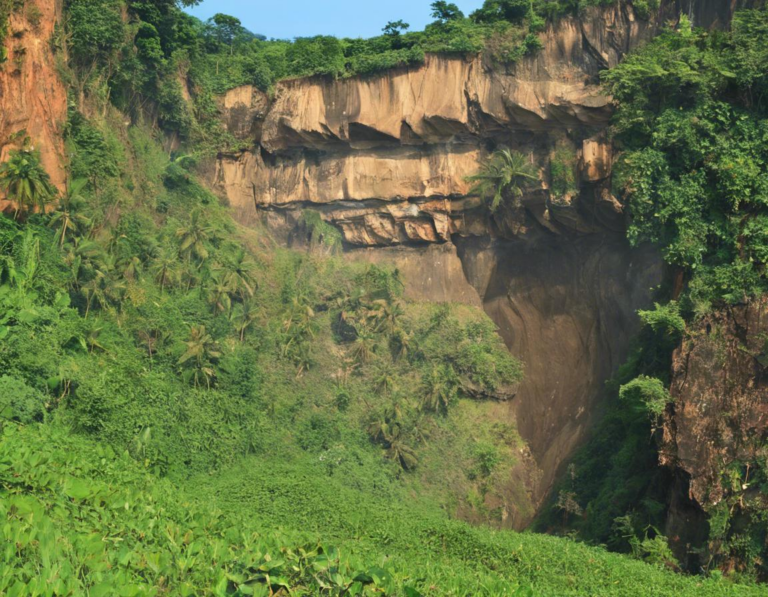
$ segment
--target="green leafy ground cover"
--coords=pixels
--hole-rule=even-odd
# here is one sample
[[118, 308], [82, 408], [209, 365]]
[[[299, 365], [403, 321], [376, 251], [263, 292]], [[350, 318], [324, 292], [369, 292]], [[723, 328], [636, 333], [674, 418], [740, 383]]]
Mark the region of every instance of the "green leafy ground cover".
[[4, 595], [341, 595], [632, 595], [732, 596], [765, 594], [762, 589], [736, 586], [724, 581], [693, 579], [564, 539], [475, 528], [449, 519], [438, 509], [406, 497], [400, 486], [390, 482], [374, 489], [355, 487], [355, 476], [328, 476], [321, 461], [290, 462], [276, 454], [271, 460], [250, 459], [219, 477], [206, 476], [183, 487], [156, 477], [129, 455], [80, 437], [56, 425], [18, 425], [5, 422], [0, 439], [0, 514], [5, 545], [1, 554], [0, 589]]

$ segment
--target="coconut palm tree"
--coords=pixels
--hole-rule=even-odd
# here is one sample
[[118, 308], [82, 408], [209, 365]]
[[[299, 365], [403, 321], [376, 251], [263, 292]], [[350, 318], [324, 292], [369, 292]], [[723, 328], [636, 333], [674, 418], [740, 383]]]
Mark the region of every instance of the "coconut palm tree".
[[368, 428], [368, 433], [373, 440], [383, 446], [385, 450], [385, 455], [390, 459], [396, 462], [405, 470], [411, 470], [417, 466], [418, 462], [418, 458], [415, 450], [406, 443], [406, 439], [401, 424], [392, 418], [391, 413], [382, 418], [374, 421]]
[[455, 373], [450, 365], [435, 366], [422, 378], [422, 401], [421, 405], [423, 410], [431, 412], [446, 414], [450, 405], [456, 394], [456, 378]]
[[155, 328], [144, 330], [139, 330], [137, 334], [139, 341], [147, 350], [151, 365], [154, 356], [160, 347], [167, 342], [171, 336], [170, 332], [166, 332]]
[[176, 236], [180, 241], [179, 253], [190, 261], [193, 256], [202, 262], [209, 258], [209, 253], [207, 243], [212, 235], [212, 230], [201, 218], [202, 212], [196, 208], [191, 214], [189, 222], [185, 225], [178, 228], [176, 232]]
[[352, 348], [352, 356], [357, 364], [364, 365], [371, 361], [375, 353], [376, 347], [376, 339], [373, 333], [365, 329], [363, 329], [358, 332], [358, 336]]
[[97, 263], [100, 263], [104, 255], [101, 247], [97, 242], [84, 239], [80, 237], [74, 237], [72, 243], [67, 246], [64, 261], [69, 268], [71, 277], [71, 284], [74, 289], [79, 289], [87, 273], [97, 269]]
[[513, 152], [506, 148], [495, 151], [477, 174], [467, 177], [467, 181], [473, 183], [471, 192], [482, 196], [492, 213], [496, 212], [506, 195], [515, 198], [521, 198], [526, 188], [540, 180], [537, 168], [526, 155], [517, 152]]
[[52, 227], [59, 227], [56, 234], [60, 247], [63, 247], [65, 242], [70, 234], [82, 235], [83, 231], [91, 225], [91, 219], [86, 216], [82, 211], [84, 204], [84, 199], [81, 192], [87, 183], [87, 179], [78, 179], [71, 182], [67, 190], [57, 211], [53, 213], [49, 225]]
[[156, 282], [160, 285], [161, 293], [163, 293], [166, 287], [179, 283], [180, 277], [178, 254], [173, 250], [165, 247], [154, 260], [150, 268]]
[[189, 338], [185, 343], [187, 349], [179, 359], [177, 364], [189, 367], [191, 372], [191, 378], [197, 388], [201, 385], [201, 380], [205, 380], [206, 386], [210, 388], [211, 382], [215, 377], [215, 371], [211, 363], [221, 357], [218, 347], [218, 343], [208, 334], [204, 325], [191, 327]]
[[231, 315], [231, 321], [234, 323], [239, 335], [240, 341], [243, 343], [246, 331], [256, 323], [259, 314], [253, 302], [254, 301], [244, 301], [246, 302], [236, 304], [232, 310]]
[[217, 272], [211, 273], [211, 285], [208, 290], [208, 302], [213, 308], [215, 314], [230, 312], [232, 307], [232, 297], [233, 289], [229, 283], [229, 278]]
[[8, 198], [16, 203], [14, 218], [18, 218], [19, 212], [23, 209], [31, 211], [38, 207], [42, 213], [45, 209], [45, 205], [51, 201], [56, 195], [56, 189], [52, 184], [48, 174], [41, 165], [39, 153], [32, 149], [19, 149], [11, 152], [8, 160], [0, 165], [0, 188], [6, 191]]
[[254, 268], [254, 264], [249, 258], [247, 253], [244, 249], [238, 248], [234, 255], [225, 261], [221, 269], [227, 284], [240, 298], [240, 300], [244, 302], [249, 298], [253, 297], [256, 287], [256, 282], [252, 273]]

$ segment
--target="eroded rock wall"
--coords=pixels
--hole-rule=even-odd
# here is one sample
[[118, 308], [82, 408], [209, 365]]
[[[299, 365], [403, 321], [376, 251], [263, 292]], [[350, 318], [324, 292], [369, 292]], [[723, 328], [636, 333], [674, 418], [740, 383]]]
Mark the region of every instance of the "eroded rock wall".
[[675, 402], [665, 421], [660, 456], [663, 464], [685, 472], [689, 477], [689, 495], [702, 507], [714, 506], [723, 501], [731, 489], [724, 485], [723, 473], [733, 462], [752, 463], [763, 456], [768, 435], [768, 297], [740, 306], [730, 307], [707, 317], [688, 332], [681, 346], [674, 354], [672, 392]]
[[[21, 143], [25, 135], [29, 137], [30, 144], [40, 151], [42, 163], [57, 188], [63, 189], [66, 181], [63, 129], [66, 120], [67, 96], [65, 88], [57, 74], [52, 46], [55, 25], [60, 22], [62, 7], [60, 0], [27, 0], [22, 8], [12, 13], [5, 42], [8, 60], [0, 66], [0, 161], [7, 159], [9, 151]], [[0, 197], [0, 210], [5, 202]]]

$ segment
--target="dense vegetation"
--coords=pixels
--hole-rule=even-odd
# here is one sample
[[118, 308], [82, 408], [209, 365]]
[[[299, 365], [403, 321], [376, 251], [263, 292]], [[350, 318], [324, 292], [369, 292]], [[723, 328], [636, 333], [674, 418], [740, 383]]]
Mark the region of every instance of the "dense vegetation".
[[[672, 400], [668, 392], [671, 356], [690, 320], [731, 304], [741, 304], [766, 292], [768, 255], [768, 55], [768, 12], [762, 9], [737, 12], [729, 34], [692, 30], [687, 18], [604, 75], [605, 84], [618, 105], [613, 130], [622, 152], [614, 181], [615, 191], [629, 207], [631, 219], [628, 233], [631, 243], [653, 243], [660, 247], [678, 283], [659, 290], [660, 306], [641, 315], [646, 325], [632, 357], [612, 383], [616, 399], [590, 445], [574, 460], [574, 476], [564, 484], [561, 495], [572, 497], [566, 509], [562, 499], [541, 525], [553, 528], [565, 511], [567, 527], [576, 528], [583, 538], [627, 551], [643, 550], [637, 542], [654, 541], [663, 525], [672, 478], [655, 466], [658, 458], [654, 441], [649, 441]], [[730, 496], [711, 513], [708, 537], [697, 546], [706, 548], [707, 557], [699, 561], [694, 552], [687, 566], [696, 570], [729, 567], [750, 578], [768, 576], [765, 514], [762, 500], [745, 497], [744, 471], [750, 470], [750, 488], [768, 493], [768, 478], [765, 461], [735, 463], [722, 471]], [[585, 515], [568, 517], [568, 509]]]
[[[649, 324], [638, 351], [616, 384], [624, 405], [608, 418], [590, 465], [578, 464], [556, 512], [567, 527], [585, 503], [583, 537], [603, 540], [617, 516], [622, 547], [648, 564], [561, 538], [493, 531], [450, 520], [459, 508], [481, 521], [499, 523], [508, 512], [488, 509], [486, 497], [510, 491], [524, 448], [515, 428], [494, 419], [491, 402], [524, 376], [484, 315], [468, 307], [415, 304], [405, 300], [397, 271], [345, 262], [335, 255], [339, 234], [310, 212], [305, 217], [308, 252], [280, 250], [259, 229], [243, 230], [196, 177], [200, 159], [231, 141], [215, 121], [214, 93], [247, 81], [267, 90], [280, 78], [309, 75], [348, 76], [421, 61], [425, 52], [486, 52], [495, 60], [510, 61], [537, 49], [536, 33], [550, 19], [604, 0], [572, 1], [489, 0], [468, 18], [446, 1], [433, 3], [435, 22], [423, 32], [408, 33], [404, 23], [389, 23], [382, 36], [369, 40], [306, 39], [266, 41], [223, 14], [204, 24], [186, 15], [174, 0], [67, 0], [65, 25], [53, 41], [71, 97], [65, 132], [71, 174], [65, 193], [54, 190], [29, 140], [21, 138], [0, 170], [0, 186], [16, 203], [16, 212], [0, 218], [0, 519], [5, 546], [0, 556], [0, 594], [7, 595], [516, 595], [759, 595], [762, 590], [723, 578], [689, 578], [671, 573], [666, 543], [625, 515], [652, 481], [630, 475], [636, 463], [655, 475], [647, 438], [652, 419], [666, 404], [664, 361], [686, 322], [674, 304], [643, 315]], [[495, 183], [514, 195], [531, 172], [510, 153], [478, 177], [493, 208]], [[701, 263], [713, 267], [737, 256], [713, 249]], [[743, 108], [751, 115], [763, 110], [759, 92]], [[0, 31], [10, 10], [25, 6], [0, 2]], [[713, 41], [693, 33], [685, 43], [707, 47]], [[644, 239], [642, 211], [638, 209], [633, 235]], [[617, 454], [607, 475], [602, 468], [606, 453]], [[521, 490], [516, 507], [530, 507]], [[656, 148], [676, 159], [670, 145]], [[162, 141], [183, 151], [164, 152]], [[718, 36], [723, 48], [737, 43]], [[663, 242], [676, 243], [673, 229]], [[743, 60], [760, 65], [759, 55]]]
[[[466, 17], [454, 4], [442, 1], [431, 4], [434, 21], [422, 31], [409, 31], [409, 25], [400, 21], [386, 24], [380, 36], [368, 39], [339, 39], [328, 35], [288, 40], [270, 40], [246, 30], [237, 18], [219, 14], [204, 23], [185, 13], [180, 6], [196, 3], [192, 0], [177, 3], [170, 0], [152, 2], [140, 0], [67, 0], [67, 38], [73, 72], [69, 78], [81, 91], [110, 100], [124, 112], [138, 119], [151, 104], [163, 128], [193, 142], [198, 150], [217, 148], [231, 141], [215, 124], [214, 94], [248, 83], [268, 92], [279, 79], [310, 76], [341, 77], [370, 74], [399, 66], [422, 63], [426, 53], [473, 54], [483, 51], [489, 59], [502, 63], [514, 62], [541, 48], [537, 34], [549, 20], [577, 12], [586, 6], [611, 4], [612, 0], [487, 0], [481, 8]], [[657, 4], [657, 0], [634, 0], [641, 15]], [[192, 90], [193, 106], [184, 99], [187, 85]], [[127, 11], [129, 18], [127, 22], [121, 16]]]

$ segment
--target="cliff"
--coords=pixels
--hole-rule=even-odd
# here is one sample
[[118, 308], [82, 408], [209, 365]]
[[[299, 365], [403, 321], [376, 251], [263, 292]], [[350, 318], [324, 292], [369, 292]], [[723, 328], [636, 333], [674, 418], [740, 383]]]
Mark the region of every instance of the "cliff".
[[[627, 1], [585, 11], [577, 18], [564, 18], [540, 34], [543, 50], [513, 65], [494, 64], [482, 56], [462, 58], [429, 55], [424, 65], [364, 78], [293, 80], [279, 84], [272, 100], [251, 86], [230, 91], [221, 101], [223, 120], [247, 149], [220, 157], [215, 181], [243, 223], [262, 221], [287, 245], [302, 245], [306, 240], [303, 210], [316, 210], [340, 231], [348, 257], [395, 264], [405, 276], [409, 295], [420, 300], [455, 301], [482, 306], [497, 324], [510, 350], [525, 363], [526, 377], [514, 399], [503, 407], [531, 449], [536, 468], [527, 489], [534, 503], [542, 501], [566, 459], [587, 436], [594, 418], [600, 414], [605, 382], [623, 361], [637, 326], [636, 309], [649, 305], [651, 289], [662, 280], [661, 260], [651, 251], [631, 251], [624, 238], [625, 208], [610, 192], [614, 149], [605, 132], [612, 114], [611, 102], [599, 86], [599, 72], [618, 63], [627, 52], [652, 37], [663, 24], [685, 12], [697, 26], [727, 27], [735, 8], [752, 5], [750, 0], [729, 2], [681, 0], [663, 2], [657, 13], [644, 21]], [[542, 184], [527, 191], [519, 203], [490, 213], [466, 181], [499, 145], [525, 153], [541, 172]], [[517, 517], [511, 524], [523, 527], [529, 520]]]
[[[67, 110], [67, 92], [56, 71], [56, 58], [52, 50], [56, 25], [60, 22], [62, 9], [61, 2], [52, 0], [27, 0], [22, 7], [12, 12], [4, 44], [8, 59], [0, 68], [0, 161], [4, 161], [9, 153], [26, 135], [34, 147], [40, 151], [42, 163], [57, 188], [63, 189], [66, 181], [63, 133]], [[0, 199], [0, 211], [4, 206]]]
[[[543, 51], [515, 65], [494, 65], [482, 56], [463, 58], [428, 56], [424, 65], [366, 78], [293, 80], [279, 84], [272, 101], [253, 88], [237, 88], [221, 99], [223, 120], [248, 149], [220, 157], [216, 182], [243, 223], [261, 220], [287, 245], [304, 243], [303, 210], [314, 209], [341, 231], [348, 257], [395, 264], [405, 276], [407, 291], [415, 299], [465, 302], [483, 307], [497, 324], [510, 350], [525, 363], [526, 377], [514, 399], [501, 405], [502, 418], [515, 422], [533, 457], [526, 490], [534, 504], [541, 503], [562, 464], [585, 438], [602, 402], [604, 382], [624, 359], [637, 326], [635, 311], [649, 303], [649, 290], [661, 280], [660, 260], [651, 252], [631, 251], [623, 238], [624, 208], [609, 192], [613, 149], [604, 132], [611, 117], [611, 103], [599, 87], [599, 72], [617, 63], [627, 51], [654, 33], [657, 21], [640, 20], [629, 5], [620, 4], [561, 21], [542, 34]], [[490, 213], [466, 181], [499, 145], [526, 153], [542, 173], [542, 183], [525, 194], [520, 204]], [[521, 528], [530, 521], [530, 513], [511, 517], [507, 524]]]

